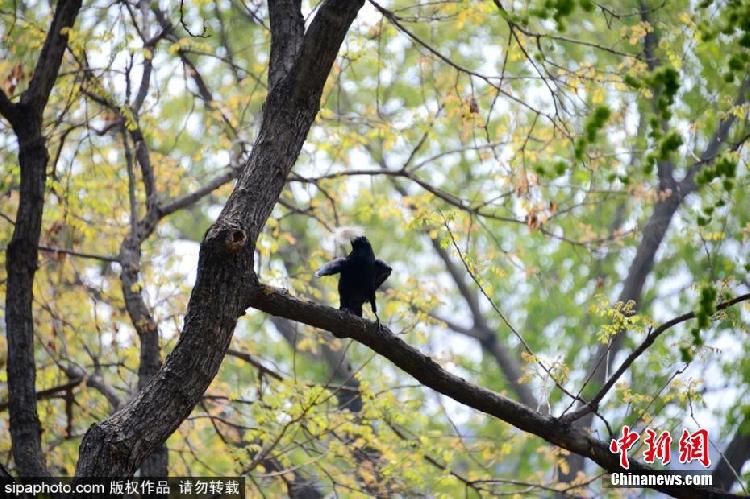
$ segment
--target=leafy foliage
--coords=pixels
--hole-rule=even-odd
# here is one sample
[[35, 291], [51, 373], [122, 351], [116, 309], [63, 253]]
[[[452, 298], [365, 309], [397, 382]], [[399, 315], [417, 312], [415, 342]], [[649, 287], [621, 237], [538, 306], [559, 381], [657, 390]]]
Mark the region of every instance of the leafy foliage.
[[[611, 426], [708, 427], [720, 449], [749, 418], [748, 305], [717, 312], [716, 303], [746, 291], [750, 277], [750, 208], [747, 159], [748, 67], [750, 60], [750, 3], [744, 1], [621, 3], [612, 8], [583, 0], [515, 2], [393, 2], [367, 4], [348, 36], [326, 86], [317, 120], [257, 247], [255, 266], [263, 281], [310, 299], [336, 306], [335, 286], [313, 280], [312, 270], [348, 249], [336, 232], [344, 226], [362, 226], [379, 256], [394, 266], [380, 316], [389, 327], [455, 373], [517, 399], [525, 385], [541, 411], [559, 415], [573, 404], [570, 393], [591, 396], [599, 386], [587, 385], [596, 350], [623, 331], [626, 352], [638, 345], [655, 325], [693, 309], [697, 319], [671, 328], [638, 360], [604, 400], [601, 411]], [[137, 393], [140, 341], [122, 296], [119, 257], [123, 240], [147, 211], [146, 177], [137, 157], [142, 142], [153, 166], [157, 199], [166, 205], [226, 174], [226, 180], [197, 201], [163, 218], [143, 245], [137, 286], [159, 328], [162, 359], [176, 343], [194, 277], [199, 242], [231, 191], [230, 179], [252, 147], [267, 91], [270, 34], [267, 8], [259, 2], [187, 1], [183, 11], [160, 11], [157, 5], [92, 1], [87, 3], [70, 37], [68, 54], [44, 117], [50, 158], [34, 309], [38, 392], [73, 381], [70, 365], [98, 377], [124, 402]], [[246, 475], [255, 493], [281, 497], [300, 476], [339, 496], [431, 494], [442, 497], [540, 493], [573, 487], [579, 493], [599, 494], [598, 470], [587, 468], [570, 484], [561, 480], [569, 468], [567, 452], [430, 392], [361, 345], [338, 340], [323, 332], [251, 311], [238, 323], [229, 354], [203, 401], [167, 442], [172, 475]], [[84, 380], [72, 388], [73, 402], [60, 390], [39, 403], [47, 462], [62, 474], [73, 474], [82, 433], [114, 409], [102, 391]], [[15, 99], [26, 87], [52, 14], [46, 2], [5, 2], [0, 13], [0, 86]], [[669, 222], [639, 300], [617, 302], [636, 254], [652, 235], [649, 220], [658, 204], [682, 193], [659, 182], [668, 168], [674, 179], [694, 178], [695, 186]], [[18, 148], [5, 121], [0, 136], [0, 247], [8, 247], [19, 196]], [[337, 407], [337, 396], [354, 378], [365, 408], [356, 414]], [[518, 378], [510, 380], [496, 353], [499, 347], [519, 366]], [[644, 52], [646, 37], [655, 37], [653, 68]], [[734, 120], [715, 151], [711, 144], [729, 118]], [[0, 450], [9, 457], [10, 437], [2, 431]], [[593, 430], [607, 440], [607, 425], [595, 420]], [[317, 2], [303, 2], [305, 15], [311, 15]]]

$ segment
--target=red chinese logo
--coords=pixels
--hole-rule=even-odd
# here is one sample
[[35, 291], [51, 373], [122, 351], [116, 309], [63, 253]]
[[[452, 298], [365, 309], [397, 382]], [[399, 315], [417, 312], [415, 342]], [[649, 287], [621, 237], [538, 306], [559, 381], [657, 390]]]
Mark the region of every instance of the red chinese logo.
[[693, 433], [689, 433], [687, 429], [683, 429], [682, 435], [679, 441], [679, 459], [680, 463], [689, 463], [695, 460], [700, 461], [704, 467], [708, 468], [711, 462], [709, 457], [708, 446], [708, 430], [704, 429], [700, 429]]
[[670, 446], [672, 441], [672, 437], [668, 431], [662, 432], [656, 439], [656, 432], [651, 429], [645, 429], [646, 437], [644, 441], [647, 447], [643, 454], [645, 463], [654, 463], [655, 458], [659, 458], [664, 465], [668, 464], [671, 459], [671, 451]]
[[[712, 464], [709, 455], [709, 433], [707, 429], [701, 428], [690, 434], [687, 429], [683, 429], [679, 444], [679, 463], [688, 464], [695, 460], [700, 461], [706, 469]], [[671, 444], [673, 440], [669, 431], [663, 431], [658, 435], [653, 429], [646, 429], [644, 441], [646, 448], [643, 453], [645, 463], [654, 463], [657, 458], [665, 465], [671, 462]], [[639, 440], [639, 433], [631, 431], [629, 426], [625, 425], [622, 429], [622, 434], [620, 438], [611, 440], [609, 450], [614, 454], [619, 454], [620, 466], [624, 469], [629, 469], [628, 450]]]
[[639, 436], [637, 432], [630, 432], [629, 426], [625, 425], [622, 429], [622, 437], [618, 439], [613, 439], [610, 444], [610, 451], [613, 453], [620, 453], [620, 466], [625, 469], [629, 469], [629, 464], [627, 452], [635, 443], [638, 440]]

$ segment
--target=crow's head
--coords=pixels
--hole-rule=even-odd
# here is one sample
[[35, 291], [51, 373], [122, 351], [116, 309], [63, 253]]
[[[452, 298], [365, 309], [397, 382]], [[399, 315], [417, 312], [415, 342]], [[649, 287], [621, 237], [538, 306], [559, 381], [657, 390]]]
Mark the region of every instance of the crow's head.
[[371, 246], [368, 240], [365, 236], [361, 236], [354, 238], [350, 241], [353, 249], [356, 250], [360, 248], [364, 248], [371, 247]]
[[360, 236], [351, 240], [352, 249], [354, 254], [363, 254], [374, 255], [371, 245], [367, 238], [364, 236]]

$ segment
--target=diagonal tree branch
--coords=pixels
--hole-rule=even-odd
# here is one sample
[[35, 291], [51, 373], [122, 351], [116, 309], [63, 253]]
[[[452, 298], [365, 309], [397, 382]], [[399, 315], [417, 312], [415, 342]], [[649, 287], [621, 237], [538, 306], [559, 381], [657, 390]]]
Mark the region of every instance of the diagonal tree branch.
[[[731, 129], [737, 120], [737, 114], [729, 112], [720, 122], [716, 132], [713, 136], [697, 162], [692, 164], [684, 178], [679, 183], [680, 190], [685, 194], [694, 192], [697, 188], [694, 180], [697, 173], [704, 167], [712, 163], [720, 153], [722, 147], [727, 141]], [[741, 84], [734, 102], [734, 107], [739, 107], [748, 102], [748, 94], [750, 91], [750, 77], [746, 77]], [[749, 139], [750, 137], [745, 136], [733, 147], [737, 147]]]
[[166, 439], [189, 414], [216, 374], [227, 350], [238, 318], [245, 312], [258, 282], [252, 269], [256, 241], [284, 186], [286, 179], [299, 153], [319, 108], [323, 88], [341, 44], [363, 2], [351, 0], [327, 0], [320, 6], [304, 40], [304, 45], [289, 73], [272, 88], [267, 98], [257, 139], [232, 194], [216, 222], [207, 232], [202, 243], [196, 280], [179, 340], [162, 367], [128, 404], [107, 419], [91, 427], [83, 439], [76, 476], [128, 475], [134, 472], [144, 458]]
[[[602, 400], [614, 385], [635, 360], [649, 348], [659, 336], [671, 328], [680, 323], [687, 321], [696, 317], [695, 312], [688, 312], [662, 324], [650, 331], [641, 343], [631, 353], [623, 362], [594, 397], [582, 408], [559, 419], [568, 422], [573, 421], [596, 410]], [[748, 293], [718, 304], [716, 310], [723, 310], [741, 302], [750, 300], [750, 293]]]
[[118, 258], [112, 256], [83, 252], [62, 248], [44, 246], [40, 245], [38, 248], [39, 251], [47, 252], [57, 254], [69, 255], [86, 259], [98, 260], [100, 261], [114, 263], [118, 262]]
[[[472, 384], [440, 367], [434, 360], [409, 345], [386, 328], [348, 313], [311, 302], [301, 301], [289, 295], [286, 291], [259, 284], [251, 292], [249, 305], [273, 315], [287, 318], [329, 331], [338, 338], [351, 338], [367, 346], [389, 360], [423, 384], [463, 404], [507, 422], [520, 429], [538, 436], [553, 444], [591, 459], [604, 468], [611, 471], [621, 471], [618, 456], [610, 452], [607, 444], [592, 437], [589, 432], [553, 417], [541, 414], [500, 394]], [[654, 487], [659, 490], [675, 497], [692, 497], [709, 495], [713, 490], [700, 487], [682, 487], [678, 488]], [[650, 470], [646, 465], [631, 461], [631, 470], [635, 472]]]
[[72, 28], [81, 6], [81, 2], [76, 0], [59, 0], [57, 4], [53, 19], [28, 87], [21, 97], [21, 103], [31, 107], [35, 115], [41, 116], [57, 78], [63, 55], [67, 46], [67, 30]]
[[[460, 271], [446, 250], [442, 248], [436, 239], [430, 238], [433, 248], [443, 262], [470, 310], [474, 323], [471, 332], [484, 350], [492, 356], [505, 377], [509, 385], [516, 394], [521, 402], [529, 407], [534, 408], [538, 407], [539, 403], [528, 385], [519, 381], [522, 376], [521, 369], [516, 359], [504, 344], [498, 339], [497, 334], [488, 324], [479, 306], [477, 294], [469, 289]], [[462, 332], [447, 323], [454, 331]]]
[[159, 207], [159, 211], [162, 217], [169, 215], [180, 210], [191, 206], [199, 201], [204, 197], [236, 178], [237, 174], [236, 170], [232, 169], [223, 173], [219, 174], [194, 191], [183, 195], [166, 202], [162, 202]]
[[270, 54], [269, 88], [272, 89], [288, 74], [297, 58], [304, 36], [304, 20], [301, 13], [301, 0], [276, 0], [268, 2], [272, 35]]

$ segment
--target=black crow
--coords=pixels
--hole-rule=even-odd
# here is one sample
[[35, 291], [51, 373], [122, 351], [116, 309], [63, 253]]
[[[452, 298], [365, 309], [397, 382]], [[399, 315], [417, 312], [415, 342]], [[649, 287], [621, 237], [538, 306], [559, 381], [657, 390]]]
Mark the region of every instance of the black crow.
[[381, 260], [376, 258], [370, 243], [365, 236], [355, 237], [351, 242], [353, 251], [346, 257], [335, 259], [327, 263], [315, 273], [316, 277], [331, 275], [340, 273], [338, 288], [340, 300], [340, 309], [347, 310], [362, 318], [362, 307], [365, 302], [369, 302], [379, 325], [380, 321], [377, 312], [375, 297], [375, 292], [391, 274], [392, 268]]

